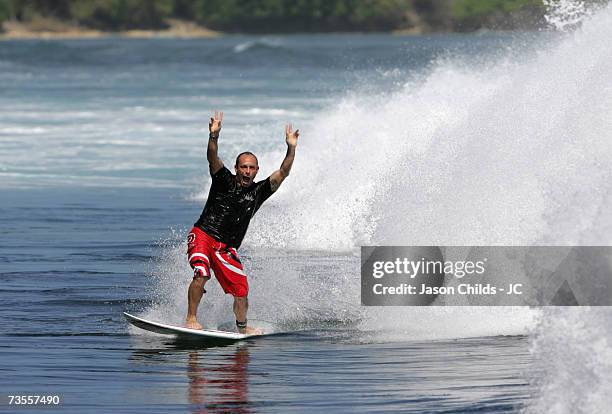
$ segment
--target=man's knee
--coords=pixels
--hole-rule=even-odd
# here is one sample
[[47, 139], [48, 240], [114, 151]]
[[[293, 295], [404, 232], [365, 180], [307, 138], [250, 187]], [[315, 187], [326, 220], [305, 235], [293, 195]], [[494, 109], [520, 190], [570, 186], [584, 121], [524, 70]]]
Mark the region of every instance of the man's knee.
[[194, 277], [190, 285], [191, 286], [202, 289], [203, 291], [205, 283], [211, 278], [208, 277]]
[[248, 300], [247, 296], [243, 296], [245, 297], [234, 297], [234, 303], [236, 307], [243, 308], [247, 308], [248, 306]]

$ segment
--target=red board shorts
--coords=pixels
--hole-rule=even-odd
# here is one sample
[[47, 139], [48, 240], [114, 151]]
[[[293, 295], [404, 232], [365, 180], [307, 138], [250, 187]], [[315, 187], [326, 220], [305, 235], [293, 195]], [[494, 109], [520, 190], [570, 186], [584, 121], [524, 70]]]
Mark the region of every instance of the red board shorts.
[[194, 226], [188, 236], [188, 260], [190, 265], [194, 271], [194, 278], [201, 277], [211, 278], [211, 269], [224, 291], [236, 297], [246, 297], [249, 289], [246, 274], [235, 248], [230, 247], [223, 243], [216, 240], [199, 228]]

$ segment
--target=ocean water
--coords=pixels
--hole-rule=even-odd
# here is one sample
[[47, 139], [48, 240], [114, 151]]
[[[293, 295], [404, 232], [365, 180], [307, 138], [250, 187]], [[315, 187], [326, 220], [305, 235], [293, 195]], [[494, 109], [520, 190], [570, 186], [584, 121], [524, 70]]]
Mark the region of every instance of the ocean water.
[[[608, 309], [452, 308], [367, 308], [360, 306], [359, 247], [365, 245], [610, 244], [612, 225], [610, 117], [612, 61], [612, 11], [608, 7], [586, 17], [581, 28], [561, 33], [488, 33], [424, 36], [358, 35], [231, 36], [215, 39], [117, 39], [3, 41], [0, 45], [0, 395], [4, 412], [44, 412], [44, 408], [8, 407], [7, 395], [61, 395], [61, 412], [464, 412], [589, 413], [610, 411], [612, 316]], [[280, 325], [288, 333], [223, 347], [203, 348], [129, 327], [122, 317], [123, 310], [170, 323], [182, 323], [186, 310], [186, 289], [191, 279], [183, 239], [202, 209], [210, 184], [205, 156], [208, 117], [214, 109], [225, 111], [219, 154], [229, 166], [238, 152], [249, 149], [259, 155], [261, 179], [279, 167], [284, 153], [283, 126], [289, 121], [302, 132], [292, 175], [254, 218], [241, 251], [250, 280], [250, 316]], [[209, 327], [232, 319], [231, 301], [213, 280], [200, 308], [200, 319]]]

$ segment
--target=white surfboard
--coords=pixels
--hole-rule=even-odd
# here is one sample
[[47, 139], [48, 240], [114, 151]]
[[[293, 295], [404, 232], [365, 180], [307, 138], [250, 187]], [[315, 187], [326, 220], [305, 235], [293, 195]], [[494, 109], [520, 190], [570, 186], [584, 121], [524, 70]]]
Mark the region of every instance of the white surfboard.
[[244, 339], [268, 335], [274, 333], [265, 331], [261, 334], [256, 334], [252, 335], [235, 332], [207, 329], [200, 330], [196, 329], [192, 329], [180, 326], [166, 324], [147, 320], [124, 312], [123, 314], [129, 323], [139, 328], [149, 331], [161, 334], [174, 336], [185, 339], [197, 340], [200, 342], [208, 342], [213, 343], [238, 341]]

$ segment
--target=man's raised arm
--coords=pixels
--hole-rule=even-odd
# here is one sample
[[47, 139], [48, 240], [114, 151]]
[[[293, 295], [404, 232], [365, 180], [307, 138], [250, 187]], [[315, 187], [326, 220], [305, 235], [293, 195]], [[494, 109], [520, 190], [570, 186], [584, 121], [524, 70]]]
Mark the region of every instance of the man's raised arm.
[[223, 166], [223, 162], [218, 156], [218, 142], [219, 134], [221, 129], [221, 125], [223, 117], [223, 112], [219, 112], [215, 111], [214, 116], [210, 118], [209, 125], [209, 137], [207, 149], [207, 159], [209, 163], [209, 167], [211, 175], [213, 175], [220, 170]]
[[299, 129], [292, 131], [292, 125], [290, 124], [285, 127], [287, 150], [285, 157], [279, 169], [272, 173], [269, 178], [271, 184], [272, 192], [275, 192], [289, 174], [295, 157], [295, 151], [299, 136]]

